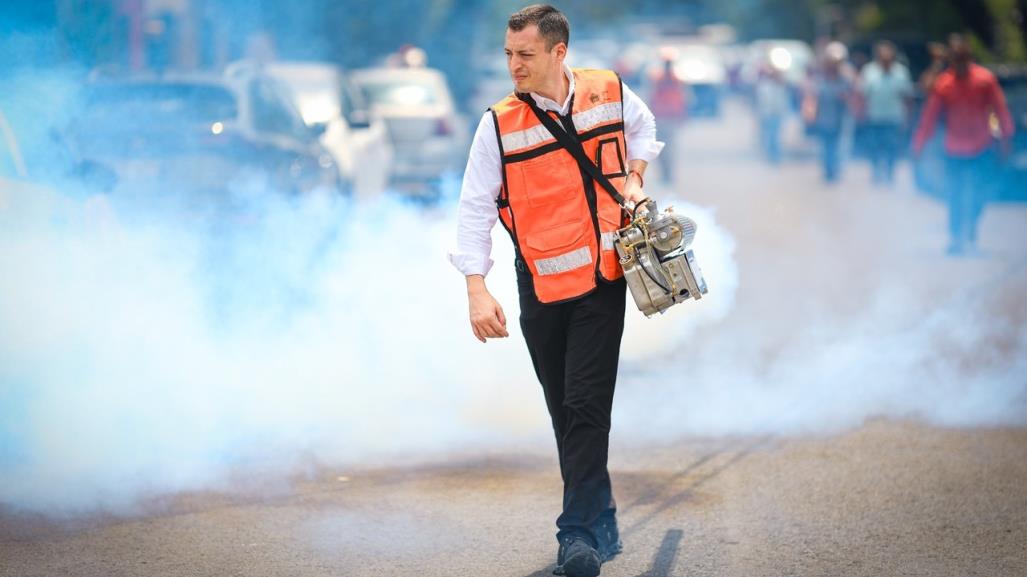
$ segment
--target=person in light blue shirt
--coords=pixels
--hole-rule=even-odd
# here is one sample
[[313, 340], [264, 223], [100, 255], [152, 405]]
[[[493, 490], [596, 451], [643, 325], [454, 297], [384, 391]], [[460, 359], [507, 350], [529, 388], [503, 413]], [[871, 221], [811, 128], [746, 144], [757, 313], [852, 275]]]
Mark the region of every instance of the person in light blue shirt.
[[849, 116], [853, 92], [853, 84], [846, 69], [848, 52], [845, 46], [838, 42], [831, 42], [824, 49], [819, 70], [811, 79], [807, 87], [803, 105], [803, 117], [821, 141], [821, 160], [825, 182], [832, 183], [839, 181], [841, 168], [840, 143], [844, 127]]
[[891, 184], [893, 180], [894, 168], [900, 148], [901, 137], [908, 122], [913, 93], [913, 85], [908, 69], [903, 64], [896, 61], [896, 50], [893, 44], [883, 40], [875, 45], [875, 60], [864, 67], [860, 77], [860, 89], [864, 100], [870, 159], [872, 166], [874, 183]]
[[790, 93], [781, 70], [769, 62], [764, 64], [761, 68], [755, 89], [755, 108], [759, 123], [759, 130], [761, 147], [767, 161], [773, 164], [778, 164], [781, 158], [780, 139], [780, 130], [782, 123], [791, 110]]

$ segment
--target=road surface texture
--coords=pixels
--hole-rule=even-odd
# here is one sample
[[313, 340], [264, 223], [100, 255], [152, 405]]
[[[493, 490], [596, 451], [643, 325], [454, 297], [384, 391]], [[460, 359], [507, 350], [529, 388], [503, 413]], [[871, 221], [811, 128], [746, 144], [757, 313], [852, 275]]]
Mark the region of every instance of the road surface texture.
[[[878, 417], [871, 413], [833, 427], [814, 417], [743, 433], [677, 435], [656, 445], [613, 444], [611, 469], [620, 509], [625, 552], [602, 568], [607, 577], [896, 576], [1027, 576], [1027, 427], [973, 423], [949, 426], [916, 414]], [[288, 482], [245, 478], [235, 492], [176, 495], [154, 500], [132, 517], [96, 516], [59, 521], [35, 515], [0, 511], [0, 574], [4, 577], [65, 576], [70, 577], [374, 577], [543, 576], [551, 573], [556, 556], [552, 522], [558, 512], [561, 486], [554, 459], [547, 451], [441, 461], [430, 466], [359, 469], [322, 468]], [[905, 168], [894, 190], [872, 188], [865, 166], [850, 165], [836, 187], [823, 186], [813, 159], [796, 153], [780, 167], [763, 166], [750, 150], [750, 126], [736, 105], [730, 105], [724, 120], [697, 122], [683, 136], [676, 192], [696, 203], [716, 207], [719, 222], [734, 234], [741, 278], [734, 308], [689, 354], [715, 355], [734, 345], [769, 366], [790, 346], [797, 320], [814, 317], [836, 326], [863, 315], [862, 299], [884, 278], [898, 278], [926, 309], [970, 298], [1018, 328], [1025, 322], [1027, 209], [1013, 204], [989, 208], [981, 227], [983, 256], [959, 260], [945, 257], [945, 209], [913, 191]], [[1022, 355], [1014, 338], [999, 330], [987, 350], [992, 355]], [[803, 415], [817, 415], [818, 405], [797, 397]], [[962, 349], [953, 352], [972, 369], [977, 359]], [[665, 192], [653, 172], [650, 190]]]
[[[694, 439], [677, 442], [640, 455], [615, 455], [614, 482], [619, 492], [625, 553], [604, 566], [603, 575], [615, 577], [801, 575], [1021, 576], [1027, 573], [1027, 431], [1022, 429], [942, 430], [907, 423], [872, 422], [857, 431], [826, 438], [779, 440], [764, 438]], [[544, 576], [552, 570], [554, 557], [551, 521], [559, 495], [554, 463], [545, 460], [508, 458], [413, 470], [370, 471], [349, 478], [330, 471], [274, 498], [197, 494], [177, 500], [166, 513], [136, 519], [79, 521], [69, 527], [14, 517], [0, 520], [1, 575], [10, 576], [393, 576]]]

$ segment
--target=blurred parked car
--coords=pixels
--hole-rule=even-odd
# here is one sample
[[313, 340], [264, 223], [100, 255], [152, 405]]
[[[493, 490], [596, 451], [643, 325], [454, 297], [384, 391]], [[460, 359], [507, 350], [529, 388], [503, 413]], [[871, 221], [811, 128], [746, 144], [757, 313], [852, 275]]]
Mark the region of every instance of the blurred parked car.
[[0, 222], [3, 222], [3, 217], [12, 213], [15, 205], [23, 198], [48, 192], [47, 188], [30, 180], [28, 165], [20, 146], [19, 141], [5, 115], [0, 110]]
[[84, 112], [67, 130], [79, 158], [112, 167], [125, 190], [178, 192], [182, 195], [223, 192], [238, 184], [266, 185], [275, 192], [302, 193], [318, 189], [339, 190], [340, 180], [331, 155], [318, 143], [319, 132], [305, 125], [281, 86], [267, 78], [232, 79], [208, 75], [192, 74], [122, 79], [100, 79], [86, 87]]
[[460, 170], [466, 157], [469, 138], [466, 120], [458, 114], [444, 75], [440, 71], [429, 68], [374, 68], [353, 71], [353, 80], [362, 89], [374, 112], [385, 119], [394, 150], [393, 181], [399, 183], [435, 183], [447, 170]]
[[476, 81], [474, 93], [470, 99], [467, 112], [473, 121], [477, 121], [486, 110], [512, 92], [514, 87], [507, 65], [505, 57], [501, 54], [497, 57], [483, 58], [477, 63], [474, 74]]
[[[61, 141], [40, 134], [28, 135], [27, 143], [20, 138], [32, 129], [17, 133], [6, 115], [0, 109], [0, 230], [14, 230], [24, 225], [34, 226], [41, 222], [56, 222], [104, 226], [114, 221], [114, 212], [106, 193], [114, 182], [114, 175], [104, 166], [80, 163], [75, 164]], [[32, 136], [42, 137], [35, 145], [31, 144]], [[46, 123], [32, 122], [28, 126], [39, 126]]]
[[288, 90], [307, 125], [313, 127], [324, 127], [320, 142], [331, 153], [343, 180], [351, 182], [355, 195], [367, 197], [383, 192], [388, 184], [393, 156], [393, 151], [384, 121], [372, 113], [361, 92], [339, 68], [331, 64], [316, 62], [273, 62], [263, 66], [262, 71], [283, 84]]
[[21, 122], [22, 128], [31, 127], [19, 134], [5, 113], [0, 109], [0, 187], [22, 187], [29, 183], [63, 191], [69, 196], [90, 196], [110, 192], [117, 183], [117, 177], [110, 168], [98, 162], [77, 159], [62, 135], [45, 122], [38, 122], [39, 119], [31, 118], [29, 122]]

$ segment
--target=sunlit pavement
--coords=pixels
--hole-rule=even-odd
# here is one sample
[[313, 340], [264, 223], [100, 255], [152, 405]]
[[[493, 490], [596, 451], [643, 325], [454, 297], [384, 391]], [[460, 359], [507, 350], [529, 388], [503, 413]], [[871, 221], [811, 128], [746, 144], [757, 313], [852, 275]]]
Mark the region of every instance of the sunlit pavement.
[[[1027, 429], [1002, 427], [944, 427], [926, 424], [914, 414], [902, 419], [875, 418], [835, 428], [813, 417], [787, 428], [789, 433], [674, 438], [649, 446], [613, 444], [611, 465], [625, 547], [624, 553], [603, 567], [603, 575], [618, 577], [839, 575], [1016, 576], [1027, 573]], [[289, 484], [241, 478], [234, 493], [179, 496], [147, 505], [145, 514], [131, 518], [94, 518], [64, 523], [10, 515], [0, 517], [0, 575], [7, 576], [435, 576], [490, 575], [521, 577], [549, 575], [556, 555], [552, 521], [558, 512], [560, 489], [555, 460], [529, 453], [411, 468], [323, 470]], [[915, 325], [922, 312], [972, 302], [1020, 327], [1027, 318], [1027, 208], [1019, 204], [990, 207], [982, 223], [981, 256], [959, 259], [945, 257], [945, 208], [913, 191], [905, 164], [894, 189], [874, 189], [864, 164], [849, 164], [839, 185], [824, 186], [807, 151], [777, 167], [763, 166], [750, 149], [750, 125], [737, 107], [729, 106], [725, 120], [694, 122], [683, 134], [676, 194], [716, 208], [719, 222], [734, 234], [741, 278], [735, 308], [682, 355], [714, 355], [730, 346], [751, 348], [749, 357], [772, 364], [810, 319], [840, 327], [866, 314], [866, 302], [891, 297], [911, 299], [910, 316], [895, 323]], [[987, 356], [1020, 353], [999, 336]], [[649, 190], [658, 197], [669, 196], [653, 172]], [[807, 402], [798, 410], [815, 416], [817, 403]]]

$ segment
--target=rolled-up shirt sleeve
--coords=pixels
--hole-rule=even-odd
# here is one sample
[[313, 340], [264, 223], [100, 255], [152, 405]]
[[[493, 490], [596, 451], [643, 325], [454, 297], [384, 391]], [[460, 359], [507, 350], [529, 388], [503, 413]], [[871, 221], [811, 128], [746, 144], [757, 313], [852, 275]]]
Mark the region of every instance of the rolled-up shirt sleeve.
[[626, 84], [622, 84], [623, 88], [623, 109], [625, 128], [626, 149], [628, 160], [643, 160], [651, 163], [660, 153], [665, 144], [656, 140], [656, 125], [654, 116], [646, 104]]
[[499, 217], [495, 202], [502, 184], [502, 168], [494, 121], [491, 112], [486, 112], [481, 118], [473, 139], [463, 179], [457, 213], [457, 236], [455, 248], [449, 252], [448, 259], [464, 276], [475, 275], [486, 276], [494, 263], [490, 257], [492, 245], [491, 231]]

